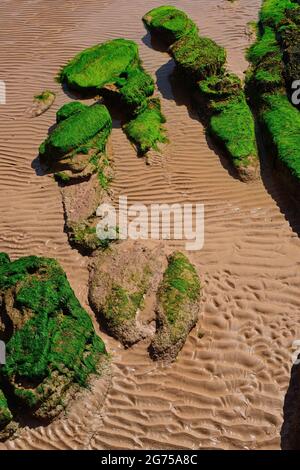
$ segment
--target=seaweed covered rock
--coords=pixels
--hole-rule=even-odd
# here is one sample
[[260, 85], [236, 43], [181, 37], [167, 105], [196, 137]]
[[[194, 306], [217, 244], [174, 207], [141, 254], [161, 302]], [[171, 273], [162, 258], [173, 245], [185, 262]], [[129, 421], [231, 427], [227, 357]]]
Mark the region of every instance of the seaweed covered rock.
[[82, 91], [90, 89], [100, 89], [106, 85], [114, 82], [123, 74], [135, 68], [139, 65], [139, 58], [138, 47], [136, 43], [132, 41], [120, 38], [108, 41], [84, 50], [74, 57], [66, 66], [61, 69], [59, 77], [60, 81], [66, 83], [70, 88]]
[[192, 83], [201, 79], [205, 79], [209, 76], [218, 75], [223, 71], [226, 60], [226, 53], [225, 49], [209, 38], [198, 36], [200, 35], [193, 35], [191, 36], [185, 36], [181, 39], [175, 42], [170, 48], [170, 52], [180, 72], [184, 74], [184, 77]]
[[56, 94], [50, 90], [46, 90], [41, 93], [42, 94], [36, 95], [34, 97], [33, 103], [32, 105], [27, 111], [30, 117], [37, 117], [46, 112], [53, 104], [56, 98]]
[[185, 255], [179, 252], [175, 252], [169, 257], [168, 266], [165, 272], [157, 294], [157, 303], [156, 316], [157, 328], [156, 333], [151, 343], [149, 350], [151, 357], [156, 360], [161, 359], [169, 361], [174, 361], [185, 342], [188, 334], [195, 325], [198, 318], [201, 289], [198, 275], [194, 267], [189, 261]]
[[112, 122], [111, 117], [107, 109], [104, 105], [96, 104], [89, 106], [69, 103], [59, 110], [57, 114], [57, 120], [59, 123], [40, 147], [39, 152], [40, 161], [49, 171], [60, 174], [62, 178], [67, 179], [86, 177], [97, 172], [101, 158], [105, 152], [106, 144], [112, 128]]
[[[6, 426], [12, 415], [17, 419], [19, 414], [24, 414], [47, 420], [54, 417], [63, 409], [71, 394], [87, 383], [91, 374], [96, 373], [102, 359], [106, 358], [106, 350], [103, 342], [95, 333], [91, 319], [76, 298], [61, 267], [54, 259], [41, 258], [29, 256], [10, 263], [6, 262], [0, 266], [0, 339], [6, 341], [6, 364], [0, 368], [0, 386], [6, 398], [0, 395], [0, 408], [2, 427]], [[6, 404], [9, 397], [10, 411]]]
[[89, 107], [79, 101], [73, 101], [68, 103], [64, 105], [57, 111], [56, 116], [56, 123], [58, 124], [63, 121], [67, 119], [71, 116], [81, 112], [87, 109]]
[[153, 9], [143, 16], [143, 21], [147, 28], [152, 32], [159, 35], [166, 43], [168, 45], [172, 44], [183, 37], [187, 36], [191, 36], [197, 33], [198, 29], [194, 22], [182, 11], [172, 6], [162, 6]]
[[151, 329], [147, 323], [141, 320], [144, 303], [144, 296], [152, 290], [156, 282], [157, 276], [162, 269], [162, 259], [159, 247], [149, 248], [138, 242], [124, 242], [114, 246], [96, 258], [90, 279], [89, 299], [91, 306], [99, 317], [102, 324], [112, 336], [119, 340], [124, 346], [128, 347], [150, 335]]
[[292, 91], [291, 84], [295, 79], [299, 78], [300, 16], [300, 10], [297, 2], [288, 0], [264, 0], [260, 14], [260, 20], [257, 40], [248, 51], [248, 58], [251, 64], [247, 77], [247, 89], [252, 103], [260, 122], [264, 140], [274, 160], [274, 165], [281, 180], [292, 196], [299, 204], [300, 184], [300, 157], [299, 150], [300, 128], [300, 117], [299, 112], [289, 100]]
[[166, 131], [163, 124], [167, 121], [161, 111], [160, 101], [157, 99], [153, 99], [148, 101], [146, 108], [133, 119], [128, 122], [124, 127], [124, 131], [131, 142], [133, 142], [137, 149], [138, 153], [142, 155], [146, 153], [151, 149], [158, 150], [158, 143], [167, 143]]
[[254, 119], [247, 103], [241, 82], [237, 76], [227, 73], [225, 68], [226, 58], [226, 50], [208, 38], [200, 36], [196, 27], [190, 27], [186, 14], [172, 7], [162, 6], [152, 10], [144, 16], [143, 21], [152, 33], [163, 37], [166, 30], [174, 24], [178, 28], [179, 34], [167, 35], [169, 50], [176, 64], [178, 70], [191, 90], [199, 113], [206, 123], [211, 134], [223, 148], [237, 171], [240, 178], [244, 181], [256, 179], [259, 173], [259, 162], [256, 141]]
[[300, 5], [299, 7], [287, 10], [284, 20], [280, 24], [279, 32], [283, 53], [284, 69], [284, 73], [287, 85], [287, 89], [291, 90], [292, 83], [296, 80], [300, 80]]
[[273, 155], [277, 158], [276, 167], [282, 180], [298, 204], [300, 203], [300, 112], [291, 105], [286, 95], [282, 94], [271, 94], [263, 96], [263, 103], [260, 112], [260, 120], [266, 137], [266, 141], [273, 151]]
[[[137, 44], [132, 41], [123, 39], [115, 39], [82, 51], [61, 70], [60, 80], [69, 86], [82, 92], [91, 91], [101, 95], [107, 103], [114, 101], [124, 109], [126, 122], [137, 117], [139, 123], [145, 122], [145, 131], [135, 135], [136, 142], [139, 149], [145, 148], [144, 142], [147, 138], [149, 115], [147, 111], [151, 106], [151, 102], [155, 87], [153, 78], [142, 67]], [[164, 130], [156, 127], [156, 132], [152, 133], [151, 144], [147, 149], [153, 148], [157, 149], [157, 143], [164, 141]], [[65, 116], [65, 109], [61, 114]]]
[[224, 150], [232, 163], [242, 181], [253, 181], [259, 177], [259, 161], [256, 140], [254, 119], [243, 90], [242, 85], [238, 77], [233, 74], [226, 74], [219, 76], [212, 76], [205, 80], [198, 82], [198, 88], [195, 96], [200, 106], [199, 114], [203, 116], [203, 109], [206, 113], [206, 119], [208, 119], [208, 131]]

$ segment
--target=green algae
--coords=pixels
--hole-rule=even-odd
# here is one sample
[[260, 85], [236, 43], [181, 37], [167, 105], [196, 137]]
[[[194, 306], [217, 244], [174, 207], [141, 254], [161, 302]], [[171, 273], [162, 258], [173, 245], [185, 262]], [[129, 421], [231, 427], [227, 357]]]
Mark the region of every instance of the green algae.
[[[73, 385], [85, 386], [91, 374], [96, 373], [100, 361], [106, 354], [104, 343], [95, 333], [91, 319], [75, 297], [64, 272], [56, 260], [29, 256], [10, 263], [6, 262], [0, 266], [0, 323], [2, 327], [0, 333], [6, 335], [6, 364], [0, 369], [0, 381], [8, 392], [11, 399], [22, 404], [38, 417], [52, 416], [57, 406], [61, 404], [66, 393]], [[13, 298], [13, 304], [8, 300]], [[2, 406], [0, 395], [0, 407]]]
[[0, 430], [6, 426], [12, 421], [13, 417], [8, 405], [6, 398], [2, 390], [0, 388]]
[[144, 154], [151, 149], [158, 150], [158, 143], [167, 143], [166, 131], [163, 125], [166, 121], [165, 117], [161, 112], [160, 103], [158, 99], [153, 99], [147, 102], [147, 107], [132, 120], [124, 126], [124, 130], [129, 139], [134, 143], [137, 148], [139, 154]]
[[[146, 110], [151, 106], [149, 102], [155, 90], [154, 80], [142, 67], [137, 44], [132, 41], [121, 38], [109, 41], [85, 50], [76, 56], [61, 70], [59, 78], [61, 82], [66, 83], [70, 88], [74, 88], [82, 92], [91, 90], [101, 94], [108, 100], [110, 96], [117, 97], [125, 110], [126, 116], [126, 122], [138, 116], [139, 124], [145, 117], [145, 130], [148, 131], [149, 114]], [[68, 117], [76, 110], [74, 104], [73, 107], [62, 110], [58, 116], [58, 122], [61, 122], [60, 115], [65, 119], [65, 112]], [[148, 139], [153, 142], [153, 146], [147, 149], [153, 148], [157, 149], [157, 144], [162, 141], [162, 137], [160, 133], [156, 132], [157, 139]], [[147, 135], [141, 136], [141, 146], [143, 146], [143, 140], [147, 141]]]
[[255, 44], [248, 50], [248, 58], [252, 64], [247, 76], [247, 87], [254, 108], [258, 116], [265, 139], [273, 154], [281, 164], [284, 171], [280, 171], [284, 184], [288, 184], [292, 193], [297, 194], [298, 190], [294, 191], [294, 184], [300, 179], [300, 156], [299, 152], [300, 126], [300, 118], [299, 111], [290, 103], [288, 98], [291, 94], [291, 83], [299, 77], [300, 70], [299, 59], [300, 29], [300, 7], [295, 1], [283, 0], [264, 0], [260, 14], [259, 33]]
[[199, 300], [200, 296], [200, 283], [197, 272], [186, 256], [182, 253], [176, 251], [169, 259], [167, 270], [165, 271], [162, 283], [160, 287], [159, 298], [167, 318], [169, 324], [173, 325], [175, 328], [184, 315], [184, 310], [189, 302], [194, 302]]
[[57, 111], [56, 116], [56, 121], [58, 124], [63, 121], [67, 119], [71, 116], [75, 114], [79, 113], [87, 109], [89, 107], [88, 106], [78, 101], [74, 101], [68, 103], [64, 105]]
[[184, 36], [193, 35], [197, 33], [198, 29], [194, 22], [182, 11], [172, 6], [160, 6], [162, 7], [155, 8], [150, 11], [143, 17], [143, 21], [147, 28], [152, 32], [159, 33], [168, 45], [170, 45]]
[[261, 120], [264, 127], [266, 129], [272, 144], [276, 150], [278, 158], [291, 173], [294, 176], [298, 179], [300, 179], [300, 148], [299, 144], [300, 140], [300, 114], [298, 110], [290, 104], [289, 100], [285, 95], [277, 94], [270, 94], [263, 97], [264, 104], [261, 113]]
[[121, 38], [105, 42], [87, 49], [81, 52], [72, 59], [66, 66], [62, 68], [59, 76], [59, 80], [66, 83], [70, 87], [80, 91], [92, 88], [100, 89], [106, 85], [113, 83], [125, 72], [136, 67], [139, 63], [138, 47], [135, 42]]
[[163, 276], [157, 295], [157, 307], [156, 311], [157, 317], [157, 330], [150, 346], [149, 352], [153, 359], [175, 360], [179, 351], [183, 346], [189, 332], [197, 322], [199, 310], [199, 304], [201, 293], [201, 287], [199, 278], [195, 268], [184, 254], [180, 252], [175, 252], [168, 258], [168, 266]]
[[[183, 75], [184, 81], [189, 87], [193, 93], [199, 113], [207, 121], [209, 131], [221, 146], [226, 149], [228, 155], [242, 180], [256, 179], [259, 162], [256, 145], [254, 119], [247, 103], [241, 82], [237, 76], [226, 72], [226, 53], [225, 49], [209, 38], [203, 37], [198, 33], [198, 29], [186, 27], [185, 32], [183, 22], [180, 31], [180, 37], [169, 35], [169, 51], [175, 61], [178, 71]], [[152, 34], [163, 35], [164, 31], [164, 18], [172, 15], [172, 7], [162, 6], [148, 12], [142, 19]], [[185, 13], [181, 11], [181, 17], [178, 13], [181, 18], [187, 18]], [[174, 15], [180, 10], [175, 9]]]
[[193, 82], [215, 75], [222, 73], [226, 59], [226, 52], [224, 48], [216, 44], [217, 43], [209, 38], [193, 35], [191, 36], [185, 36], [181, 39], [177, 41], [170, 47], [170, 51], [179, 69], [189, 81]]
[[[73, 151], [77, 152], [86, 152], [87, 149], [95, 144], [99, 151], [103, 151], [108, 136], [112, 127], [112, 123], [110, 115], [106, 107], [102, 105], [96, 104], [92, 106], [84, 108], [81, 112], [77, 112], [61, 122], [54, 130], [46, 140], [40, 147], [40, 158], [58, 160], [62, 158], [67, 154]], [[95, 140], [95, 135], [98, 138]]]
[[228, 103], [222, 104], [222, 109], [218, 108], [220, 112], [212, 116], [209, 129], [213, 136], [220, 140], [227, 150], [228, 154], [232, 156], [234, 166], [237, 168], [242, 167], [247, 167], [254, 161], [252, 160], [257, 154], [257, 149], [254, 137], [255, 133], [255, 129], [253, 117], [251, 111], [244, 98], [240, 99], [230, 100]]

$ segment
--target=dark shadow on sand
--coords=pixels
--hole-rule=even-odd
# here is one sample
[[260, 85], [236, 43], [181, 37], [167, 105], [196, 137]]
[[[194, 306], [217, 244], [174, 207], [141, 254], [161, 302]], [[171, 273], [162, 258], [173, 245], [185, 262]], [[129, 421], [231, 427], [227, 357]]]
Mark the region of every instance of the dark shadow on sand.
[[283, 416], [283, 422], [280, 434], [281, 436], [281, 450], [300, 450], [300, 398], [300, 363], [292, 367], [290, 380], [287, 392], [284, 399]]

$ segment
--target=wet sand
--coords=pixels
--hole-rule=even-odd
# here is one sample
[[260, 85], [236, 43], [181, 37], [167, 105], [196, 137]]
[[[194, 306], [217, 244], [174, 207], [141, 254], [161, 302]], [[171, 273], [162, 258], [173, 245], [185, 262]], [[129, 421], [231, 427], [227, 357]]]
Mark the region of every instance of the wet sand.
[[[262, 161], [262, 180], [248, 185], [237, 180], [230, 173], [227, 163], [206, 139], [204, 130], [190, 106], [188, 97], [168, 80], [174, 66], [168, 54], [155, 51], [141, 21], [142, 14], [163, 1], [121, 0], [71, 0], [64, 2], [56, 0], [2, 0], [0, 8], [1, 27], [0, 77], [7, 85], [7, 104], [0, 107], [0, 250], [8, 252], [13, 259], [30, 254], [56, 257], [65, 269], [77, 296], [87, 309], [88, 260], [70, 248], [64, 229], [63, 211], [60, 191], [51, 177], [36, 175], [34, 162], [38, 148], [54, 121], [57, 108], [70, 100], [53, 80], [60, 66], [80, 50], [98, 42], [121, 36], [138, 41], [145, 68], [155, 76], [167, 122], [170, 144], [164, 147], [162, 155], [154, 155], [150, 167], [137, 157], [116, 120], [111, 137], [115, 163], [114, 196], [127, 195], [130, 202], [197, 202], [205, 204], [206, 224], [204, 250], [190, 254], [190, 258], [196, 265], [204, 286], [202, 308], [198, 325], [191, 333], [176, 362], [166, 367], [155, 364], [149, 358], [145, 341], [126, 351], [116, 341], [102, 334], [113, 357], [111, 383], [105, 390], [101, 381], [77, 403], [68, 415], [46, 427], [24, 428], [16, 439], [3, 443], [0, 448], [17, 449], [123, 449], [142, 448], [165, 449], [260, 449], [279, 448], [284, 400], [289, 384], [292, 362], [292, 342], [300, 337], [299, 266], [300, 262], [299, 217], [273, 178], [267, 163]], [[233, 4], [225, 0], [168, 1], [182, 8], [197, 22], [203, 35], [208, 35], [228, 49], [228, 68], [242, 76], [247, 64], [243, 56], [249, 40], [246, 32], [246, 22], [256, 19], [260, 0], [239, 0]], [[31, 105], [33, 95], [50, 88], [58, 94], [52, 108], [39, 118], [29, 119], [25, 110]]]

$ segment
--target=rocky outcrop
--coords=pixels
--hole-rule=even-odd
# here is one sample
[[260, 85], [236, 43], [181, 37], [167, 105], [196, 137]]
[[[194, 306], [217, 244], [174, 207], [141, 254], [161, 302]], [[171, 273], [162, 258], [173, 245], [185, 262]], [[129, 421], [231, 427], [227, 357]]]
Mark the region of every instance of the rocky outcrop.
[[198, 275], [194, 267], [185, 255], [179, 252], [175, 252], [168, 258], [168, 266], [165, 272], [157, 294], [156, 321], [156, 333], [151, 343], [149, 350], [151, 357], [156, 360], [161, 359], [165, 361], [174, 361], [185, 343], [187, 336], [198, 320], [200, 295], [201, 289]]
[[214, 41], [199, 34], [198, 29], [185, 13], [174, 7], [166, 6], [161, 6], [150, 11], [143, 17], [143, 21], [152, 34], [162, 38], [169, 47], [169, 51], [177, 65], [177, 70], [192, 93], [194, 104], [212, 136], [223, 149], [235, 168], [240, 180], [247, 181], [255, 179], [259, 176], [259, 161], [256, 143], [254, 119], [246, 100], [242, 85], [238, 78], [232, 74], [228, 74], [225, 67], [226, 59], [226, 51]]
[[64, 409], [69, 397], [88, 382], [91, 375], [100, 370], [101, 361], [107, 357], [104, 343], [95, 333], [91, 319], [87, 313], [81, 306], [74, 294], [62, 269], [54, 259], [40, 258], [33, 256], [26, 257], [10, 263], [3, 253], [0, 258], [6, 261], [0, 265], [0, 339], [6, 343], [6, 364], [0, 367], [0, 420], [1, 436], [5, 437], [12, 420], [18, 421], [19, 416], [30, 416], [43, 420], [52, 419]]
[[90, 278], [89, 300], [92, 308], [98, 316], [103, 327], [114, 337], [127, 347], [132, 345], [151, 334], [151, 329], [148, 321], [143, 321], [144, 298], [150, 294], [157, 285], [163, 264], [163, 259], [160, 246], [149, 248], [138, 242], [129, 241], [114, 245], [107, 251], [101, 254], [95, 259]]
[[105, 152], [107, 140], [110, 134], [112, 127], [112, 121], [109, 112], [105, 106], [98, 104], [92, 106], [76, 105], [70, 103], [57, 112], [58, 125], [54, 129], [40, 147], [39, 152], [40, 161], [44, 168], [50, 172], [56, 173], [59, 178], [63, 181], [68, 181], [71, 179], [87, 178], [98, 171], [101, 164], [101, 160]]

